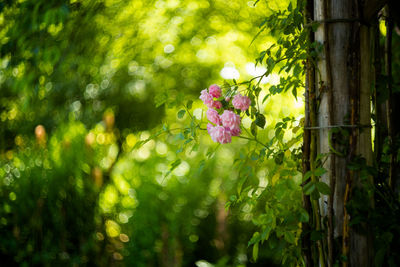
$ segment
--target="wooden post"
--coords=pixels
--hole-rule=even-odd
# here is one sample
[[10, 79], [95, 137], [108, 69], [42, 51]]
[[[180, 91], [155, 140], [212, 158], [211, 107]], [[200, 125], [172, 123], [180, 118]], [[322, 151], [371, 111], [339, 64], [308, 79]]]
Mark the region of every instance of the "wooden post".
[[[318, 74], [315, 78], [315, 83], [318, 87], [318, 95], [319, 103], [317, 123], [320, 128], [317, 135], [318, 153], [328, 153], [329, 156], [323, 167], [328, 171], [321, 179], [331, 187], [331, 195], [320, 199], [321, 216], [327, 218], [327, 242], [328, 255], [327, 262], [328, 266], [333, 266], [334, 259], [338, 259], [340, 255], [334, 255], [334, 240], [341, 244], [340, 253], [348, 259], [343, 262], [343, 266], [373, 266], [373, 255], [370, 235], [357, 232], [350, 225], [351, 218], [346, 206], [351, 199], [354, 188], [361, 188], [362, 184], [358, 172], [348, 170], [347, 165], [359, 156], [365, 158], [368, 165], [372, 163], [372, 153], [371, 130], [368, 126], [371, 122], [370, 108], [371, 70], [372, 61], [371, 56], [371, 39], [370, 28], [362, 18], [363, 11], [368, 10], [368, 16], [373, 17], [371, 14], [378, 11], [382, 1], [367, 1], [371, 5], [367, 9], [356, 0], [314, 0], [314, 12], [315, 20], [322, 23], [315, 33], [315, 40], [324, 45], [324, 49], [318, 61]], [[368, 199], [366, 203], [372, 205], [372, 201]]]

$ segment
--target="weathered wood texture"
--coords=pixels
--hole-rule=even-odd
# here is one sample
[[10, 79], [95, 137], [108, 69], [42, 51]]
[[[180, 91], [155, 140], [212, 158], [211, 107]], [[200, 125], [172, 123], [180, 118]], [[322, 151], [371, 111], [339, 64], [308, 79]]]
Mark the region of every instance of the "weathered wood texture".
[[[366, 26], [361, 26], [360, 31], [360, 80], [359, 121], [360, 125], [369, 125], [371, 121], [370, 107], [372, 75], [373, 76], [371, 65], [372, 67], [372, 58], [371, 51], [373, 46], [371, 40], [371, 29]], [[350, 232], [350, 266], [373, 266], [373, 237], [371, 231], [365, 223], [363, 226], [367, 229], [367, 233], [361, 234], [354, 230]], [[371, 128], [358, 128], [359, 133], [356, 154], [361, 156], [366, 159], [367, 164], [371, 166], [373, 159], [371, 133]], [[363, 186], [356, 175], [354, 183], [355, 190]], [[371, 202], [370, 205], [373, 206], [372, 200], [367, 199], [365, 203]]]
[[[321, 85], [322, 81], [324, 86], [320, 87], [320, 104], [318, 112], [318, 118], [319, 126], [324, 127], [331, 125], [340, 125], [349, 124], [344, 120], [349, 114], [350, 109], [349, 92], [350, 74], [347, 63], [349, 51], [350, 39], [350, 23], [344, 22], [328, 25], [328, 32], [329, 40], [325, 40], [324, 27], [319, 27], [315, 35], [315, 39], [320, 42], [329, 47], [328, 55], [331, 59], [332, 83], [329, 88], [326, 86], [327, 80], [326, 55], [324, 53], [318, 63], [318, 68], [321, 75], [316, 84]], [[335, 223], [334, 237], [342, 236], [343, 200], [345, 188], [346, 166], [346, 158], [337, 158], [335, 166], [330, 167], [331, 162], [329, 158], [323, 166], [330, 172], [322, 178], [329, 184], [329, 176], [334, 167], [336, 176], [331, 178], [336, 180], [336, 186], [332, 189], [334, 193], [334, 205]], [[332, 10], [329, 14], [329, 19], [344, 18], [351, 19], [351, 1], [343, 0], [333, 2]], [[329, 153], [329, 134], [330, 128], [326, 127], [319, 131], [318, 153]], [[317, 0], [315, 3], [315, 14], [316, 20], [324, 20], [323, 13], [323, 0]], [[328, 210], [327, 203], [328, 199], [322, 199], [321, 203], [322, 207], [322, 216], [327, 216]], [[329, 103], [328, 90], [332, 90], [332, 103]], [[330, 114], [330, 104], [334, 114]], [[331, 145], [335, 146], [334, 139]], [[332, 120], [330, 123], [330, 116], [332, 116]]]
[[[316, 83], [319, 87], [319, 97], [320, 103], [318, 111], [318, 125], [322, 127], [336, 125], [370, 125], [370, 116], [371, 60], [371, 52], [370, 31], [369, 27], [361, 23], [362, 6], [358, 6], [359, 0], [315, 0], [314, 5], [315, 20], [325, 21], [338, 19], [343, 22], [326, 23], [319, 27], [315, 34], [315, 40], [325, 45], [324, 52], [318, 62], [318, 67], [320, 75], [316, 75]], [[372, 266], [372, 254], [369, 236], [361, 234], [348, 227], [349, 217], [345, 209], [345, 202], [351, 198], [351, 188], [360, 186], [357, 174], [349, 172], [346, 167], [355, 155], [362, 155], [370, 164], [372, 160], [371, 128], [346, 128], [351, 133], [347, 144], [343, 144], [344, 137], [335, 133], [329, 141], [331, 128], [321, 128], [318, 133], [318, 153], [331, 153], [324, 166], [329, 171], [322, 179], [328, 184], [332, 185], [332, 195], [328, 198], [322, 198], [320, 202], [321, 208], [321, 216], [328, 217], [331, 210], [333, 222], [333, 236], [338, 242], [343, 244], [344, 252], [348, 256], [350, 266]], [[338, 151], [346, 151], [347, 155], [343, 156], [331, 152], [331, 147]]]

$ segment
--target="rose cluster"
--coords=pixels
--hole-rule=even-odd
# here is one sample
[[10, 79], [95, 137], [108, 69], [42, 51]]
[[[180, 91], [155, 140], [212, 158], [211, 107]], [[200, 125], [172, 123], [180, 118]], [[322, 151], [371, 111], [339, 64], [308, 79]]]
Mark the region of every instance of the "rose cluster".
[[[229, 97], [224, 98], [223, 99], [221, 89], [218, 85], [213, 84], [207, 89], [202, 90], [201, 93], [200, 98], [209, 109], [208, 109], [206, 113], [208, 120], [212, 123], [208, 123], [207, 129], [213, 141], [221, 144], [230, 143], [232, 136], [238, 136], [241, 132], [240, 125], [241, 121], [241, 117], [233, 111], [228, 109], [224, 110], [222, 107], [222, 103], [218, 100], [225, 99], [223, 100], [229, 103], [230, 99]], [[249, 108], [251, 102], [249, 98], [240, 94], [236, 94], [233, 98], [232, 102], [233, 108], [238, 110], [245, 111]]]

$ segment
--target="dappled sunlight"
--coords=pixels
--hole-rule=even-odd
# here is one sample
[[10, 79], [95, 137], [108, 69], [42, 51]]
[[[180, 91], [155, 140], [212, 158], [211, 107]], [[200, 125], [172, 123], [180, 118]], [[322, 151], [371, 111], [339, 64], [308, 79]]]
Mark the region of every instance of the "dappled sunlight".
[[[277, 42], [279, 37], [272, 29], [257, 35], [264, 18], [279, 10], [285, 11], [291, 1], [255, 1], [161, 0], [153, 1], [131, 0], [60, 0], [55, 2], [26, 0], [0, 4], [0, 120], [2, 125], [0, 143], [0, 253], [6, 265], [16, 265], [176, 266], [255, 266], [252, 238], [254, 232], [264, 235], [266, 249], [259, 253], [260, 265], [279, 263], [285, 252], [292, 260], [298, 255], [299, 224], [285, 223], [289, 213], [301, 213], [301, 175], [297, 165], [300, 159], [304, 85], [298, 81], [305, 77], [298, 61], [291, 68], [283, 69], [284, 63], [259, 53]], [[212, 84], [218, 84], [222, 89], [220, 114], [225, 109], [240, 114], [240, 136], [234, 136], [229, 144], [217, 144], [208, 136], [206, 107], [198, 96]], [[249, 101], [245, 109], [229, 106], [238, 92]], [[278, 87], [294, 76], [288, 87]], [[273, 236], [273, 241], [267, 241], [267, 235]]]

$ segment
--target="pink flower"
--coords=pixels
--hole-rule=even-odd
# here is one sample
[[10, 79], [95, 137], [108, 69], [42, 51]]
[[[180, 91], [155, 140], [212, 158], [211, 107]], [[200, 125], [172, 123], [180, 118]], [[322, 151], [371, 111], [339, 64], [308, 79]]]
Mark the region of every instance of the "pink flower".
[[[221, 116], [220, 115], [221, 121], [223, 126], [232, 130], [239, 128], [240, 128], [240, 124], [241, 120], [240, 116], [229, 110], [225, 110]], [[236, 129], [235, 131], [237, 131]]]
[[231, 135], [234, 136], [239, 136], [241, 132], [240, 125], [235, 125], [237, 126], [231, 129], [230, 130]]
[[217, 109], [221, 109], [222, 107], [222, 103], [218, 101], [213, 101], [212, 106], [213, 107]]
[[221, 126], [213, 126], [209, 123], [207, 126], [207, 129], [210, 135], [212, 140], [215, 142], [223, 144], [232, 142], [231, 141], [231, 134], [230, 130], [225, 128]]
[[213, 134], [214, 128], [215, 130], [215, 126], [214, 126], [210, 123], [208, 123], [207, 126], [207, 130], [210, 136], [214, 135]]
[[214, 100], [213, 102], [213, 98], [209, 93], [208, 95], [207, 89], [205, 89], [201, 91], [201, 94], [199, 98], [201, 99], [206, 106], [211, 108], [213, 104]]
[[243, 111], [247, 110], [249, 107], [251, 103], [251, 101], [247, 96], [243, 96], [240, 94], [236, 94], [238, 95], [235, 95], [232, 101], [232, 103], [235, 109], [239, 109]]
[[213, 123], [217, 125], [221, 125], [221, 120], [219, 115], [217, 111], [213, 109], [208, 109], [206, 113], [208, 120]]
[[221, 95], [221, 89], [218, 85], [214, 84], [212, 86], [211, 84], [209, 88], [208, 91], [209, 89], [209, 94], [216, 98], [219, 98]]
[[200, 97], [199, 97], [208, 108], [214, 108], [218, 109], [222, 108], [222, 106], [221, 102], [213, 100], [213, 96], [207, 92], [207, 89], [205, 89], [201, 91], [201, 93]]
[[226, 97], [225, 100], [227, 102], [231, 101], [230, 100], [230, 97]]

